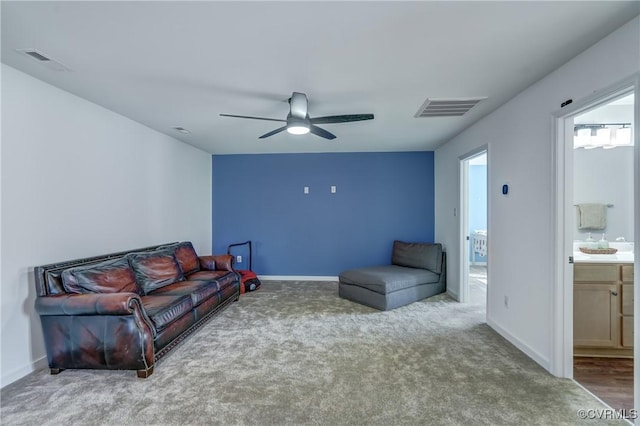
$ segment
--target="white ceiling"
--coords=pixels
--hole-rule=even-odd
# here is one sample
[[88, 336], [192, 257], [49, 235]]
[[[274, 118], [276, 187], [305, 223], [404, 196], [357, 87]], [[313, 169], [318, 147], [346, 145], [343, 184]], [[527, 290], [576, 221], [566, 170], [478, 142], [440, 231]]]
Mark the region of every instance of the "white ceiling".
[[[216, 154], [296, 152], [344, 152], [432, 150], [539, 79], [640, 13], [640, 2], [580, 1], [556, 2], [248, 2], [1, 2], [2, 62], [208, 152]], [[308, 94], [310, 116], [365, 113], [376, 114], [373, 121], [321, 125], [338, 136], [331, 142], [312, 135], [294, 136], [285, 132], [261, 141], [257, 136], [279, 127], [281, 123], [220, 117], [219, 113], [284, 118], [289, 110], [286, 100], [294, 90]], [[488, 97], [463, 117], [413, 118], [426, 98], [461, 98]], [[14, 50], [31, 47], [71, 68], [71, 72], [54, 71]], [[185, 136], [171, 129], [179, 125], [193, 132]]]

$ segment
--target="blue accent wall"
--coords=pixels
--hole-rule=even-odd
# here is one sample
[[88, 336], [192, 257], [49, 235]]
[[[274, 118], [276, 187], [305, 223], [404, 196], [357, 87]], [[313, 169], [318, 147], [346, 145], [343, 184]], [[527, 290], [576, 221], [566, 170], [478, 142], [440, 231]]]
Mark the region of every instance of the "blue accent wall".
[[[487, 165], [469, 165], [469, 228], [470, 236], [476, 230], [487, 230]], [[475, 257], [477, 262], [487, 262], [486, 256], [478, 256]], [[472, 260], [473, 252], [472, 240], [470, 240], [470, 260]]]
[[[263, 275], [335, 276], [345, 269], [378, 264], [389, 264], [393, 240], [434, 242], [434, 152], [422, 152], [224, 155], [213, 155], [213, 207], [212, 216], [214, 253], [225, 253], [229, 244], [253, 240], [253, 271]], [[237, 265], [238, 269], [248, 269], [245, 251], [239, 249], [231, 254], [243, 254], [243, 264]], [[335, 194], [329, 193], [332, 185], [338, 187]], [[303, 186], [309, 186], [309, 194], [303, 194]]]

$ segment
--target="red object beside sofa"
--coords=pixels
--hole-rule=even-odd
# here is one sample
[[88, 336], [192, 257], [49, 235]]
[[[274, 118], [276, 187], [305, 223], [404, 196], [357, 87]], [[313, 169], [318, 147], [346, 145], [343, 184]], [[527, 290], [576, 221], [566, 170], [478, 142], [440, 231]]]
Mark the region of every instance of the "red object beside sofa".
[[53, 375], [65, 369], [119, 369], [136, 370], [139, 377], [149, 377], [157, 361], [214, 315], [239, 297], [240, 280], [232, 265], [233, 258], [229, 255], [198, 256], [190, 242], [182, 242], [35, 267], [37, 297], [35, 307], [41, 319], [50, 370]]

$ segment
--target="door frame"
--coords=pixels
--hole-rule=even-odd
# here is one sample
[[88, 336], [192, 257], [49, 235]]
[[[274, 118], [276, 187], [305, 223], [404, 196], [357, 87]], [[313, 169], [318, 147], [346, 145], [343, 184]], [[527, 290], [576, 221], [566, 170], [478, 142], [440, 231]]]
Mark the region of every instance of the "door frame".
[[[573, 203], [573, 177], [568, 174], [573, 172], [573, 125], [573, 118], [579, 114], [604, 104], [623, 93], [634, 92], [634, 182], [640, 182], [640, 148], [638, 127], [640, 123], [640, 73], [634, 73], [626, 78], [594, 93], [552, 114], [552, 160], [554, 173], [552, 177], [552, 198], [554, 205], [552, 209], [553, 221], [551, 240], [553, 244], [552, 257], [552, 274], [550, 281], [554, 287], [550, 293], [553, 316], [550, 333], [552, 352], [550, 367], [552, 374], [560, 377], [573, 378], [573, 265], [569, 263], [569, 256], [573, 256], [573, 236], [572, 227], [568, 225], [574, 216]], [[640, 401], [640, 356], [634, 356], [634, 401]], [[637, 271], [640, 264], [638, 253], [638, 243], [640, 239], [640, 226], [634, 226], [634, 266]], [[634, 315], [634, 348], [640, 348], [640, 315]], [[640, 213], [640, 188], [636, 187], [634, 191], [634, 214], [637, 218]], [[634, 280], [634, 292], [640, 292], [640, 276], [636, 274]], [[637, 297], [634, 301], [634, 312], [640, 313], [640, 301]]]
[[[458, 266], [461, 285], [459, 298], [459, 302], [464, 303], [469, 303], [470, 299], [469, 280], [469, 263], [470, 251], [469, 247], [470, 243], [466, 238], [470, 234], [469, 225], [469, 209], [468, 202], [469, 196], [468, 173], [468, 161], [482, 154], [486, 154], [487, 168], [487, 190], [490, 179], [490, 169], [489, 146], [485, 144], [474, 149], [458, 157], [459, 163], [459, 238], [460, 244], [459, 257], [460, 261]], [[489, 191], [487, 191], [487, 246], [489, 251], [490, 202]], [[487, 254], [487, 284], [489, 283], [489, 262], [490, 256]], [[487, 301], [488, 299], [489, 286], [487, 285]]]

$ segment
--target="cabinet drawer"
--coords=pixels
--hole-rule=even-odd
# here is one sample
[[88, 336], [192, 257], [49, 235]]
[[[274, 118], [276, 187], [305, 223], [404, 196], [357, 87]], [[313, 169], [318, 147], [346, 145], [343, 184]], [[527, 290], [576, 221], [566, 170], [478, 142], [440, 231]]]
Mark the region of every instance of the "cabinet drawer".
[[626, 317], [622, 317], [622, 346], [627, 347], [634, 347], [634, 317]]
[[579, 282], [611, 281], [618, 281], [619, 277], [619, 266], [615, 264], [574, 264], [574, 281]]
[[634, 312], [634, 301], [633, 303], [634, 295], [634, 288], [633, 284], [624, 284], [621, 286], [622, 290], [622, 315], [629, 315], [633, 316]]
[[622, 281], [624, 281], [633, 282], [634, 278], [634, 265], [622, 265]]

